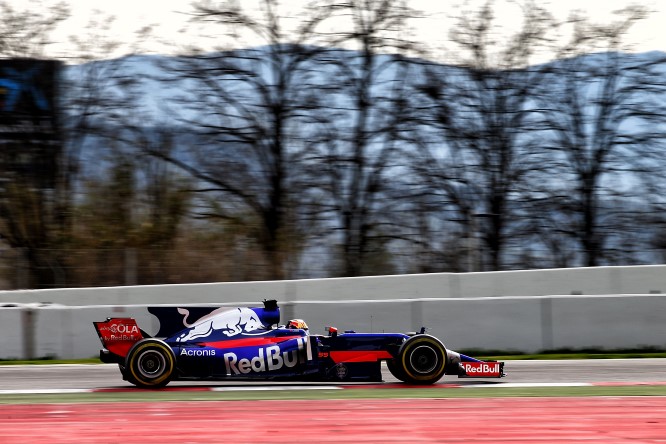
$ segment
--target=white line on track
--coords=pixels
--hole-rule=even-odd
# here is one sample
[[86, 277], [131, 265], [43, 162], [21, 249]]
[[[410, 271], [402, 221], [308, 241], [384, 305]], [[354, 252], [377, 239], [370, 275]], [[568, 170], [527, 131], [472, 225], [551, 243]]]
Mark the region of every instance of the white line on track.
[[486, 384], [478, 384], [466, 385], [460, 387], [462, 388], [522, 388], [545, 387], [584, 387], [595, 386], [595, 383], [573, 383], [575, 382], [568, 383], [563, 383], [499, 383], [490, 385]]
[[[606, 386], [608, 384], [600, 383], [568, 382], [561, 383], [506, 383], [484, 384], [474, 384], [453, 386], [449, 383], [445, 387], [431, 386], [422, 386], [422, 388], [439, 388], [443, 390], [449, 389], [502, 388], [576, 387]], [[315, 385], [301, 386], [281, 385], [279, 386], [237, 386], [209, 387], [203, 391], [222, 392], [245, 391], [281, 391], [312, 390], [336, 390], [354, 388], [363, 388], [363, 385], [357, 385], [350, 387], [327, 385]], [[100, 393], [113, 393], [115, 390], [81, 389], [35, 389], [29, 390], [20, 389], [16, 390], [0, 390], [0, 395], [44, 394]], [[131, 386], [126, 389], [120, 389], [117, 391], [122, 392], [132, 391]], [[371, 388], [381, 388], [374, 384]], [[621, 386], [625, 384], [612, 384], [615, 386]], [[390, 389], [398, 388], [394, 384]], [[644, 385], [651, 385], [648, 381]], [[629, 385], [638, 385], [634, 383]], [[179, 392], [184, 390], [175, 390]]]
[[337, 390], [343, 388], [339, 386], [289, 386], [285, 385], [283, 386], [269, 386], [247, 387], [249, 386], [241, 387], [230, 386], [226, 387], [212, 387], [211, 391], [217, 392], [236, 391], [265, 391], [294, 390]]
[[57, 394], [80, 393], [90, 393], [94, 390], [88, 389], [35, 389], [31, 390], [21, 389], [15, 390], [0, 390], [0, 395], [28, 394]]

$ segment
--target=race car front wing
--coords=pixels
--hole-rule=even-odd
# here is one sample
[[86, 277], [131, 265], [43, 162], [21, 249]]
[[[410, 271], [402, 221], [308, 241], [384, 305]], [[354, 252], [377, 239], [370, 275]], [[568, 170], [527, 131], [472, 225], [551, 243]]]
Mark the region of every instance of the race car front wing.
[[480, 361], [464, 362], [458, 362], [458, 378], [500, 378], [506, 376], [504, 372], [504, 362], [492, 361]]

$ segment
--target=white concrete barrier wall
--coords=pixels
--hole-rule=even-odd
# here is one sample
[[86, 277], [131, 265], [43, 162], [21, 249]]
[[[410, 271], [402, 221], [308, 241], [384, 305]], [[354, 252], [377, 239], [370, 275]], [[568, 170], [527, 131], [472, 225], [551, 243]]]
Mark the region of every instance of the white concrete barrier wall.
[[[34, 312], [34, 353], [32, 357], [85, 358], [97, 356], [100, 348], [100, 342], [92, 322], [97, 321], [103, 321], [108, 317], [134, 317], [142, 328], [151, 334], [157, 331], [157, 320], [143, 307], [119, 307], [101, 306], [79, 307], [56, 306], [30, 309]], [[22, 358], [29, 358], [28, 350], [24, 350]]]
[[[300, 317], [307, 320], [315, 333], [322, 333], [325, 325], [360, 331], [416, 331], [423, 325], [452, 348], [510, 349], [528, 352], [546, 349], [595, 347], [614, 348], [651, 346], [662, 347], [666, 341], [662, 318], [666, 302], [666, 266], [609, 267], [454, 274], [447, 273], [290, 281], [225, 283], [71, 289], [0, 291], [0, 359], [51, 356], [66, 358], [95, 356], [100, 345], [91, 323], [113, 316], [134, 316], [144, 330], [154, 334], [158, 327], [156, 319], [145, 311], [146, 306], [162, 304], [176, 305], [201, 304], [239, 306], [260, 304], [262, 299], [276, 299], [281, 302], [283, 318]], [[20, 308], [2, 305], [11, 302], [25, 304]], [[40, 306], [41, 301], [55, 305]]]
[[233, 302], [254, 303], [267, 298], [290, 301], [313, 300], [339, 301], [344, 300], [380, 300], [434, 298], [464, 298], [506, 296], [637, 294], [666, 293], [666, 265], [649, 266], [581, 268], [474, 273], [448, 273], [282, 281], [195, 284], [68, 289], [0, 291], [0, 302], [47, 302], [65, 305], [81, 306], [86, 305], [140, 305], [196, 303], [229, 303]]
[[557, 348], [575, 345], [579, 347], [593, 347], [620, 348], [650, 346], [666, 348], [666, 332], [663, 315], [666, 311], [666, 295], [647, 295], [617, 296], [578, 298], [574, 297], [554, 298], [552, 302], [553, 346]]
[[[416, 331], [422, 326], [452, 349], [514, 350], [528, 352], [559, 348], [583, 348], [596, 347], [610, 349], [652, 346], [663, 348], [665, 336], [662, 314], [666, 308], [666, 295], [639, 295], [558, 296], [422, 299], [372, 301], [280, 301], [283, 321], [293, 317], [305, 318], [314, 334], [323, 334], [325, 326], [337, 326], [341, 331], [354, 330], [360, 332], [401, 332]], [[91, 322], [104, 320], [108, 317], [135, 317], [141, 328], [154, 335], [159, 327], [156, 318], [148, 313], [145, 306], [52, 306], [0, 309], [2, 358], [33, 358], [37, 357], [82, 358], [96, 356], [101, 345]]]
[[26, 356], [26, 352], [24, 348], [23, 313], [23, 309], [19, 308], [0, 308], [0, 334], [2, 335], [0, 339], [0, 359], [14, 359]]

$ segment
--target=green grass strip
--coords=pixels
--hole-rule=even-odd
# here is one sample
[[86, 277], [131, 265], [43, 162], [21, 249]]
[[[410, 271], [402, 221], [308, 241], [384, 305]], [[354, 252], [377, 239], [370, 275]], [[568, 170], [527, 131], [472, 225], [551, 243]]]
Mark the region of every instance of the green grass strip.
[[392, 388], [388, 389], [376, 388], [366, 389], [360, 388], [328, 390], [324, 389], [312, 390], [282, 390], [203, 392], [159, 391], [113, 392], [101, 393], [0, 395], [0, 404], [69, 403], [139, 402], [198, 401], [278, 400], [317, 400], [340, 399], [385, 399], [414, 398], [503, 398], [526, 397], [578, 397], [601, 396], [666, 396], [666, 386], [624, 386], [620, 387], [539, 387], [517, 388]]

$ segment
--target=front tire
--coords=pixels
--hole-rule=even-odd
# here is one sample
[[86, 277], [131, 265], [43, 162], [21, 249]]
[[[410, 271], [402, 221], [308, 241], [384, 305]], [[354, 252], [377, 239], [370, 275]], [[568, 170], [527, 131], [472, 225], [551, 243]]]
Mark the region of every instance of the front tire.
[[429, 335], [417, 335], [409, 338], [402, 344], [397, 357], [399, 374], [405, 378], [403, 379], [394, 373], [393, 375], [407, 383], [418, 384], [434, 384], [444, 375], [446, 367], [446, 347], [437, 339]]
[[160, 340], [149, 338], [137, 342], [130, 350], [126, 359], [125, 370], [128, 381], [140, 387], [147, 388], [158, 388], [166, 386], [171, 379], [175, 369], [175, 356], [171, 348], [164, 342]]

